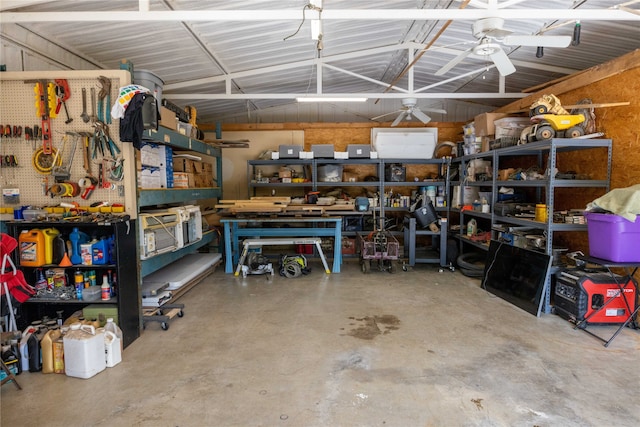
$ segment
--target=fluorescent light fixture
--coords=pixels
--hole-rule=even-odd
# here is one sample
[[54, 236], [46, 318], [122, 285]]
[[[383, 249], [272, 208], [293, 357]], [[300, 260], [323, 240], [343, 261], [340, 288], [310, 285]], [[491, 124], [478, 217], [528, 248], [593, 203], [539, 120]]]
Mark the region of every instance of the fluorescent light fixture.
[[297, 102], [366, 102], [368, 98], [364, 97], [319, 97], [321, 96], [314, 97], [311, 96], [307, 97], [300, 97], [296, 98]]

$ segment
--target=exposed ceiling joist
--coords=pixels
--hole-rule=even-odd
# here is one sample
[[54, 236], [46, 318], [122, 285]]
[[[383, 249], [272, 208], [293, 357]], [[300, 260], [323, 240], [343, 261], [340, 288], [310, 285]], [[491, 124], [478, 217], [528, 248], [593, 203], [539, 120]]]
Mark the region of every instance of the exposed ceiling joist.
[[[307, 97], [307, 96], [320, 97], [315, 93], [264, 93], [242, 94], [165, 94], [163, 91], [163, 97], [168, 99], [179, 100], [197, 99], [204, 100], [213, 100], [232, 99], [236, 100], [255, 99], [291, 99]], [[529, 94], [520, 93], [447, 93], [421, 93], [411, 94], [412, 97], [424, 99], [519, 99]], [[377, 98], [402, 99], [408, 97], [407, 93], [366, 93], [324, 93], [322, 96], [333, 98], [360, 98], [364, 97], [372, 99]]]
[[[419, 20], [464, 20], [473, 21], [484, 18], [495, 17], [507, 20], [517, 20], [548, 19], [552, 16], [555, 20], [606, 21], [640, 21], [640, 16], [624, 8], [592, 9], [500, 9], [335, 9], [323, 9], [321, 14], [314, 10], [306, 10], [306, 19], [321, 19], [325, 21], [337, 20], [341, 21], [348, 20], [412, 21]], [[282, 9], [278, 10], [183, 10], [161, 11], [96, 11], [78, 12], [74, 11], [60, 12], [0, 12], [0, 20], [4, 23], [66, 22], [112, 22], [177, 21], [198, 22], [235, 21], [284, 21], [289, 20], [300, 21], [302, 12], [298, 9]]]

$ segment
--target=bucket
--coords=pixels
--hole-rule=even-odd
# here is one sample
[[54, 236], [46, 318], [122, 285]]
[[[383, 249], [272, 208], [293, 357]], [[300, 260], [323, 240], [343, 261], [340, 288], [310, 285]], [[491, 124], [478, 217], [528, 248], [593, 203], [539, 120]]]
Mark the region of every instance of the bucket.
[[20, 265], [30, 267], [37, 267], [45, 265], [46, 261], [45, 237], [41, 229], [33, 229], [22, 231], [19, 237], [19, 243]]
[[151, 94], [153, 94], [157, 101], [158, 111], [160, 111], [161, 104], [162, 100], [162, 93], [164, 82], [162, 79], [152, 72], [148, 70], [134, 70], [134, 83], [145, 87], [150, 90]]
[[68, 376], [86, 379], [92, 377], [106, 368], [104, 337], [104, 332], [97, 332], [93, 326], [74, 323], [69, 332], [63, 337], [64, 349], [64, 358], [65, 374]]

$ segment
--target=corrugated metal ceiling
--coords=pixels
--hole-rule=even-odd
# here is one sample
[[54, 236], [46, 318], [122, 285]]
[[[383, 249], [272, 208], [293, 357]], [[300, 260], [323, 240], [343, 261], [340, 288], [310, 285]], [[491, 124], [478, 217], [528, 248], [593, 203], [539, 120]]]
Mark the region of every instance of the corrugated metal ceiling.
[[[323, 19], [323, 48], [319, 51], [310, 36], [310, 12], [302, 19], [307, 0], [272, 1], [254, 0], [197, 1], [189, 0], [150, 0], [149, 11], [213, 11], [292, 10], [299, 14], [299, 20], [147, 20], [143, 17], [136, 21], [69, 22], [73, 20], [7, 23], [1, 18], [3, 52], [8, 71], [25, 69], [24, 63], [10, 62], [16, 49], [28, 55], [46, 57], [42, 43], [36, 35], [61, 47], [66, 53], [45, 61], [59, 68], [117, 68], [124, 57], [138, 69], [151, 70], [165, 81], [164, 96], [178, 104], [196, 106], [200, 122], [231, 121], [260, 121], [267, 117], [291, 118], [288, 114], [265, 114], [275, 108], [283, 108], [299, 119], [302, 112], [317, 121], [334, 120], [360, 121], [401, 107], [401, 97], [419, 97], [421, 107], [446, 108], [457, 112], [445, 116], [430, 114], [436, 120], [464, 120], [478, 108], [490, 110], [514, 99], [497, 95], [503, 83], [502, 93], [519, 93], [525, 89], [610, 60], [640, 47], [640, 30], [638, 13], [627, 12], [628, 19], [607, 21], [594, 19], [582, 20], [581, 44], [564, 48], [546, 48], [542, 58], [536, 58], [536, 47], [503, 47], [518, 71], [502, 79], [490, 61], [468, 58], [442, 77], [433, 74], [459, 53], [477, 43], [470, 28], [473, 20], [455, 19], [413, 67], [413, 86], [416, 90], [428, 86], [434, 87], [412, 94], [390, 90], [387, 95], [398, 97], [375, 103], [376, 96], [385, 91], [384, 85], [323, 67], [322, 93], [373, 94], [364, 105], [349, 104], [332, 108], [299, 109], [293, 99], [262, 99], [256, 94], [314, 94], [317, 90], [317, 64], [311, 62], [320, 55], [324, 63], [387, 84], [395, 80], [408, 63], [407, 50], [398, 48], [365, 56], [348, 55], [335, 61], [336, 56], [412, 42], [423, 44], [432, 42], [447, 20], [405, 20]], [[66, 12], [70, 18], [73, 12], [136, 11], [147, 3], [122, 0], [103, 2], [80, 0], [41, 1], [3, 1], [2, 14], [33, 12]], [[620, 5], [637, 8], [637, 1], [616, 2], [600, 0], [504, 0], [471, 0], [465, 10], [483, 10], [483, 2], [507, 10], [602, 10]], [[323, 0], [323, 13], [333, 10], [456, 10], [464, 2], [452, 0], [375, 1]], [[507, 19], [503, 28], [518, 34], [538, 34], [546, 28], [557, 26], [544, 35], [572, 35], [574, 23], [550, 17], [546, 19]], [[229, 95], [225, 95], [225, 82], [203, 80], [232, 75]], [[406, 90], [410, 82], [406, 76], [395, 83]], [[266, 67], [280, 67], [273, 72], [258, 73]], [[477, 108], [458, 108], [462, 100]], [[286, 67], [300, 61], [308, 61], [297, 67]], [[220, 99], [202, 99], [216, 93]]]

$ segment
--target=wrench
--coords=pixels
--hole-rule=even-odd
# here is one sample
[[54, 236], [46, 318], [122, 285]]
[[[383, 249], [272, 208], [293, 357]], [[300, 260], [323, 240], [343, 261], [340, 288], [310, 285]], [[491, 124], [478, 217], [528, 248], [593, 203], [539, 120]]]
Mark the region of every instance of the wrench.
[[86, 89], [82, 87], [82, 102], [83, 110], [81, 116], [82, 119], [84, 123], [88, 123], [90, 120], [90, 118], [87, 113], [86, 104]]
[[96, 107], [96, 92], [94, 87], [93, 87], [89, 90], [91, 90], [91, 109], [92, 113], [90, 119], [91, 117], [91, 121], [95, 123], [97, 121], [97, 117], [95, 109]]

